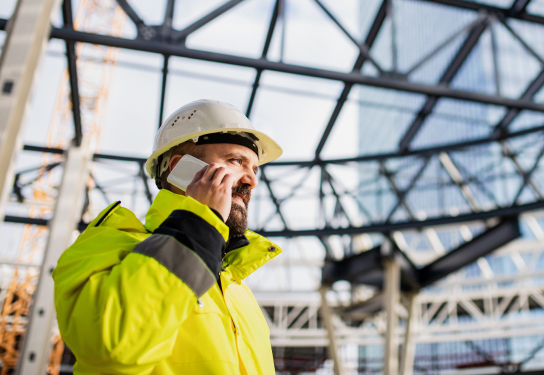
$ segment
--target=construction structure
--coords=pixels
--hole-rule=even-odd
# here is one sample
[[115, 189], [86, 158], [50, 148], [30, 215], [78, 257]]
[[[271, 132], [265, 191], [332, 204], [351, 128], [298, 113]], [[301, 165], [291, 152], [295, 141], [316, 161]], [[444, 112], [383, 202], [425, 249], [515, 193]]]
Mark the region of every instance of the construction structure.
[[[62, 251], [97, 211], [118, 198], [141, 217], [157, 191], [144, 172], [145, 154], [135, 147], [131, 153], [98, 151], [98, 138], [105, 125], [135, 130], [155, 129], [187, 92], [210, 96], [224, 84], [226, 101], [234, 100], [258, 126], [265, 124], [286, 150], [286, 157], [263, 167], [250, 210], [250, 228], [276, 240], [285, 253], [248, 280], [268, 320], [278, 373], [388, 374], [537, 373], [544, 368], [544, 197], [544, 175], [540, 164], [544, 151], [544, 5], [538, 0], [469, 1], [465, 0], [367, 0], [348, 4], [319, 0], [305, 2], [232, 0], [215, 4], [163, 2], [160, 16], [136, 1], [82, 1], [75, 24], [71, 20], [71, 1], [62, 3], [63, 23], [41, 29], [41, 37], [63, 42], [67, 71], [62, 81], [50, 135], [40, 143], [24, 141], [22, 159], [42, 158], [34, 169], [14, 164], [17, 144], [0, 155], [2, 168], [0, 207], [5, 213], [0, 254], [3, 305], [0, 329], [4, 373], [15, 366], [17, 353], [12, 349], [24, 331], [28, 334], [18, 363], [24, 374], [43, 373], [50, 359], [49, 372], [70, 373], [73, 359], [55, 335], [50, 271]], [[112, 112], [111, 68], [122, 53], [117, 66], [138, 71], [137, 81], [151, 70], [157, 83], [154, 123], [136, 123], [126, 120], [126, 113], [108, 121], [106, 103]], [[18, 14], [23, 14], [27, 0], [21, 0], [12, 17], [0, 20], [0, 28], [10, 32], [0, 63], [0, 87], [6, 97], [16, 92], [17, 81], [5, 73]], [[23, 115], [0, 128], [0, 140], [17, 138]], [[129, 105], [124, 109], [140, 116], [153, 110]], [[123, 101], [139, 103], [135, 94], [123, 93]], [[16, 107], [4, 99], [0, 111]], [[123, 32], [122, 18], [127, 17], [129, 32]], [[18, 242], [17, 255], [6, 247]], [[56, 50], [49, 50], [44, 56], [55, 57]]]

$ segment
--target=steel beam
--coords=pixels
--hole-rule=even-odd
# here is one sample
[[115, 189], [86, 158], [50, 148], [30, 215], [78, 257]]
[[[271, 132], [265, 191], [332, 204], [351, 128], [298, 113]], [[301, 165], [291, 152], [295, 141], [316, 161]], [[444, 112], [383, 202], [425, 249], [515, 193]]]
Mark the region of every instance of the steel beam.
[[430, 157], [424, 158], [424, 160], [420, 168], [410, 182], [407, 188], [398, 192], [397, 196], [398, 200], [390, 211], [385, 221], [389, 222], [394, 214], [397, 210], [400, 205], [404, 205], [408, 211], [408, 207], [406, 203], [406, 197], [408, 193], [412, 190], [419, 179], [425, 170], [428, 165], [429, 165]]
[[13, 186], [15, 157], [22, 145], [21, 136], [26, 110], [38, 65], [45, 50], [50, 32], [50, 16], [56, 0], [19, 0], [10, 21], [5, 23], [7, 30], [7, 35], [0, 58], [0, 217], [3, 216], [5, 204]]
[[399, 158], [419, 155], [424, 156], [430, 156], [446, 151], [462, 151], [470, 147], [475, 146], [483, 145], [511, 138], [519, 137], [544, 131], [544, 126], [538, 126], [526, 129], [515, 132], [503, 134], [497, 139], [490, 137], [485, 137], [462, 142], [424, 148], [413, 150], [409, 150], [404, 154], [397, 153], [399, 152], [364, 155], [347, 158], [321, 160], [299, 161], [289, 161], [271, 162], [266, 166], [293, 166], [297, 165], [305, 167], [311, 167], [316, 165], [337, 164], [343, 164], [361, 162], [377, 161], [395, 158]]
[[[267, 178], [264, 167], [262, 167], [261, 170], [261, 179], [265, 184], [269, 192], [272, 202], [276, 208], [276, 213], [273, 214], [270, 219], [276, 215], [277, 214], [278, 214], [285, 228], [287, 229], [288, 227], [286, 220], [281, 211], [281, 203], [276, 197], [271, 187], [271, 181]], [[263, 226], [267, 224], [268, 220], [263, 225]]]
[[159, 116], [158, 127], [159, 129], [161, 125], [163, 120], [164, 112], [164, 108], [166, 96], [167, 79], [168, 73], [169, 55], [164, 55], [162, 74], [161, 95], [159, 105]]
[[384, 295], [386, 315], [386, 326], [383, 365], [383, 371], [384, 375], [397, 375], [399, 367], [398, 358], [398, 337], [396, 332], [398, 327], [398, 318], [397, 307], [400, 302], [400, 267], [393, 259], [386, 259], [384, 263], [385, 273], [385, 282]]
[[[380, 74], [384, 74], [385, 72], [377, 62], [371, 57], [370, 52], [370, 48], [367, 44], [362, 44], [355, 39], [351, 34], [333, 14], [327, 8], [320, 0], [314, 0], [318, 5], [325, 13], [337, 26], [348, 39], [358, 48], [365, 59], [372, 63], [373, 66], [377, 69]], [[378, 13], [375, 19], [381, 16], [378, 9]]]
[[138, 38], [149, 40], [153, 39], [157, 34], [156, 30], [149, 26], [147, 26], [134, 10], [128, 3], [127, 0], [116, 0], [119, 5], [125, 13], [131, 20], [135, 25], [137, 29], [138, 33]]
[[269, 61], [265, 59], [256, 59], [186, 48], [186, 46], [154, 41], [132, 40], [109, 36], [89, 33], [66, 29], [52, 28], [51, 37], [59, 39], [121, 48], [159, 54], [183, 57], [200, 60], [254, 68], [258, 69], [344, 82], [348, 84], [356, 84], [440, 97], [444, 97], [480, 103], [544, 112], [544, 104], [537, 103], [526, 100], [518, 100], [453, 89], [447, 87], [427, 85], [389, 78], [365, 76], [357, 72], [346, 73], [277, 62]]
[[439, 159], [442, 165], [452, 180], [459, 188], [463, 196], [467, 202], [470, 206], [473, 212], [480, 212], [482, 209], [480, 203], [478, 202], [469, 186], [466, 182], [448, 153], [444, 152], [439, 154]]
[[342, 364], [339, 353], [336, 339], [335, 330], [332, 321], [332, 310], [330, 307], [326, 298], [326, 293], [329, 288], [321, 286], [320, 290], [321, 300], [321, 308], [320, 310], [325, 327], [327, 331], [327, 335], [329, 343], [329, 354], [334, 363], [334, 375], [343, 375]]
[[[523, 180], [513, 200], [513, 203], [516, 203], [521, 195], [525, 187], [531, 182], [531, 178], [533, 174], [537, 169], [540, 162], [540, 161], [544, 155], [544, 147], [542, 147], [539, 153], [535, 158], [533, 165], [530, 169], [522, 174]], [[537, 188], [534, 184], [533, 189]], [[538, 188], [535, 190], [539, 192]]]
[[177, 43], [185, 43], [185, 39], [192, 33], [199, 29], [223, 14], [243, 1], [244, 0], [230, 0], [217, 8], [200, 19], [196, 21], [179, 32], [173, 37]]
[[[344, 105], [348, 98], [350, 92], [353, 87], [354, 82], [350, 82], [344, 81], [345, 85], [325, 129], [321, 139], [317, 147], [315, 154], [317, 159], [318, 159], [337, 119]], [[386, 6], [387, 0], [382, 0], [382, 3], [379, 9], [365, 40], [364, 44], [370, 51], [370, 49], [374, 43], [386, 17]], [[356, 74], [358, 75], [366, 59], [366, 55], [361, 52], [358, 57], [352, 69], [352, 74]]]
[[160, 33], [163, 40], [165, 40], [169, 41], [173, 31], [172, 24], [174, 11], [175, 3], [176, 0], [167, 0], [167, 6], [166, 4], [165, 14], [164, 18], [163, 23], [160, 28], [161, 29]]
[[[470, 31], [462, 46], [459, 49], [457, 53], [451, 61], [439, 81], [438, 85], [449, 85], [476, 45], [487, 26], [488, 18], [484, 18], [473, 27]], [[426, 102], [422, 107], [417, 116], [409, 126], [399, 143], [399, 153], [404, 153], [409, 147], [410, 143], [419, 131], [421, 128], [428, 115], [431, 114], [438, 100], [438, 97], [429, 97]]]
[[416, 342], [415, 343], [414, 325], [418, 323], [416, 318], [417, 312], [417, 293], [409, 293], [407, 296], [409, 302], [408, 307], [408, 318], [406, 324], [406, 328], [404, 336], [404, 342], [399, 374], [402, 375], [409, 375], [413, 374], [413, 369], [414, 365]]
[[392, 249], [390, 254], [384, 254], [384, 249], [382, 244], [372, 249], [337, 261], [330, 259], [326, 259], [322, 271], [322, 281], [323, 285], [331, 285], [335, 282], [341, 280], [345, 280], [355, 284], [362, 284], [375, 286], [381, 289], [384, 287], [384, 258], [393, 260], [399, 265], [401, 274], [400, 285], [401, 290], [408, 291], [420, 289], [417, 270], [403, 252], [396, 248]]
[[[326, 259], [322, 271], [322, 285], [331, 285], [338, 280], [346, 280], [353, 284], [360, 284], [371, 285], [385, 290], [385, 301], [381, 296], [343, 309], [343, 313], [352, 313], [360, 311], [377, 311], [383, 303], [387, 306], [388, 297], [388, 281], [391, 263], [395, 264], [399, 274], [399, 289], [405, 292], [416, 293], [422, 288], [427, 286], [470, 264], [479, 258], [488, 254], [521, 235], [518, 218], [504, 218], [501, 223], [487, 230], [478, 236], [441, 257], [437, 260], [420, 269], [415, 267], [402, 251], [392, 247], [392, 243], [388, 238], [380, 246], [365, 252], [337, 261]], [[392, 249], [387, 249], [388, 245]]]
[[[145, 168], [145, 164], [141, 162], [139, 170], [139, 177], [141, 180], [143, 184], [144, 188], [144, 192], [148, 201], [149, 204], [151, 205], [153, 201], [153, 198], [148, 184], [149, 180], [148, 176], [146, 175]], [[96, 185], [102, 192], [107, 201], [108, 201], [108, 197], [107, 197], [105, 192], [100, 186]]]
[[[506, 142], [501, 142], [502, 147], [504, 156], [508, 157], [511, 160], [520, 176], [525, 179], [525, 175], [526, 177], [528, 172], [526, 172], [523, 168], [517, 159], [516, 155], [512, 152]], [[530, 178], [526, 180], [528, 185], [530, 186], [537, 197], [540, 200], [544, 199], [544, 197], [538, 186], [537, 186]]]
[[[451, 144], [408, 151], [404, 156], [397, 153], [385, 153], [359, 156], [350, 158], [335, 159], [296, 161], [272, 162], [267, 164], [267, 167], [282, 166], [292, 166], [311, 167], [315, 165], [338, 164], [344, 164], [356, 162], [363, 162], [376, 161], [420, 155], [425, 156], [434, 155], [444, 151], [460, 151], [469, 147], [487, 144], [498, 140], [486, 137], [470, 141]], [[106, 154], [95, 154], [93, 159], [96, 160], [102, 159], [123, 161], [146, 162], [145, 158]], [[536, 133], [544, 131], [544, 125], [504, 134], [499, 140], [514, 138]], [[62, 149], [31, 145], [24, 145], [22, 150], [29, 151], [62, 154], [66, 151]]]
[[341, 280], [346, 280], [352, 283], [372, 285], [382, 288], [383, 284], [383, 265], [380, 245], [372, 249], [337, 261], [330, 259], [326, 259], [322, 271], [322, 285], [331, 285], [335, 282]]
[[[280, 6], [286, 0], [276, 0], [268, 30], [264, 45], [262, 55], [261, 53], [261, 58], [266, 58], [272, 39], [273, 34], [275, 29], [278, 18]], [[255, 80], [253, 85], [252, 90], [246, 111], [246, 117], [250, 117], [257, 91], [260, 81], [262, 74], [262, 70], [257, 70]], [[284, 22], [284, 19], [281, 21]]]
[[487, 230], [483, 233], [458, 248], [419, 270], [419, 279], [422, 286], [427, 286], [455, 271], [475, 261], [479, 258], [488, 254], [511, 241], [521, 235], [518, 217], [504, 218], [501, 223]]
[[64, 166], [64, 172], [53, 216], [49, 223], [49, 233], [43, 261], [41, 268], [37, 289], [34, 293], [29, 323], [24, 339], [17, 369], [17, 374], [32, 375], [44, 375], [49, 358], [48, 354], [51, 346], [52, 329], [55, 316], [53, 292], [54, 284], [52, 273], [62, 252], [69, 246], [72, 240], [73, 232], [79, 221], [83, 204], [83, 194], [89, 175], [89, 167], [92, 154], [89, 148], [89, 139], [84, 139], [81, 146], [70, 148]]
[[387, 233], [401, 230], [433, 227], [437, 227], [442, 225], [481, 221], [493, 218], [500, 217], [514, 216], [527, 211], [537, 210], [544, 208], [544, 201], [537, 201], [532, 203], [521, 205], [515, 205], [508, 207], [503, 207], [493, 210], [474, 213], [463, 214], [456, 216], [439, 217], [418, 221], [407, 221], [391, 223], [379, 223], [358, 227], [353, 226], [341, 228], [332, 228], [328, 227], [316, 229], [302, 230], [261, 231], [259, 233], [264, 236], [269, 237], [286, 237], [315, 236], [344, 235], [368, 233]]
[[[509, 125], [514, 121], [515, 117], [519, 114], [520, 110], [512, 107], [495, 127], [493, 131], [493, 137], [498, 138], [505, 132], [506, 132]], [[529, 100], [541, 89], [544, 84], [544, 70], [542, 70], [527, 88], [520, 98], [520, 100]]]
[[544, 17], [538, 15], [530, 14], [524, 11], [518, 12], [511, 12], [512, 7], [511, 9], [502, 8], [482, 3], [463, 0], [421, 0], [424, 1], [444, 5], [455, 7], [462, 9], [476, 11], [478, 12], [483, 10], [504, 17], [509, 17], [526, 21], [535, 23], [544, 24]]
[[531, 0], [515, 0], [515, 1], [511, 6], [507, 14], [511, 17], [519, 14], [525, 12], [528, 5]]
[[[67, 62], [67, 67], [69, 76], [70, 88], [70, 95], [75, 132], [74, 140], [75, 146], [80, 146], [81, 144], [83, 134], [80, 107], [80, 100], [78, 83], [77, 64], [76, 65], [77, 59], [74, 41], [65, 41]], [[62, 11], [64, 26], [65, 27], [73, 29], [73, 15], [72, 11], [71, 0], [64, 0], [63, 2]]]
[[[521, 205], [515, 205], [508, 207], [504, 207], [494, 210], [448, 217], [441, 217], [418, 221], [407, 221], [392, 223], [381, 223], [358, 227], [351, 226], [342, 228], [332, 228], [328, 227], [319, 229], [299, 230], [263, 231], [257, 232], [266, 237], [284, 237], [291, 238], [295, 237], [314, 236], [318, 237], [334, 235], [347, 235], [367, 233], [387, 233], [399, 230], [414, 229], [430, 227], [437, 227], [443, 225], [480, 221], [498, 217], [502, 217], [518, 215], [524, 212], [542, 209], [544, 208], [544, 201], [537, 201], [532, 203]], [[38, 219], [8, 215], [4, 217], [4, 222], [41, 225], [47, 225], [48, 221], [44, 219]], [[84, 230], [87, 225], [81, 224], [78, 229]]]

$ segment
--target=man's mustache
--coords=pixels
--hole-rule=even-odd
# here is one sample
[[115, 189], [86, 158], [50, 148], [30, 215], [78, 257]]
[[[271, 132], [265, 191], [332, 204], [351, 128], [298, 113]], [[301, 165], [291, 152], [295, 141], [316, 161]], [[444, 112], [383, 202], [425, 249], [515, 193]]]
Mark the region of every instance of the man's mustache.
[[251, 190], [248, 185], [244, 184], [236, 187], [233, 187], [232, 191], [232, 195], [233, 197], [237, 196], [243, 200], [246, 209], [247, 209], [249, 202], [251, 198]]

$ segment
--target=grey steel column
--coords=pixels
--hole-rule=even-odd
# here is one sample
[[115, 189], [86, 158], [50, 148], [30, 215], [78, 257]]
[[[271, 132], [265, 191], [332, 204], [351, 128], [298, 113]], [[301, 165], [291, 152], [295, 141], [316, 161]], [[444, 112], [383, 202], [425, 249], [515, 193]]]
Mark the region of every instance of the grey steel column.
[[396, 334], [396, 330], [398, 326], [398, 315], [396, 309], [400, 299], [400, 266], [392, 259], [386, 259], [384, 264], [385, 268], [385, 304], [387, 315], [384, 355], [384, 375], [398, 375], [398, 343]]
[[408, 314], [409, 312], [405, 334], [404, 343], [404, 349], [402, 354], [401, 363], [400, 375], [409, 375], [413, 373], [413, 368], [415, 351], [415, 347], [414, 326], [416, 322], [417, 293], [411, 293], [407, 296], [409, 300]]
[[328, 336], [329, 342], [329, 349], [330, 355], [334, 362], [334, 375], [342, 375], [342, 368], [337, 345], [336, 340], [334, 329], [332, 322], [332, 312], [326, 298], [327, 287], [323, 286], [320, 288], [321, 300], [321, 313]]
[[89, 177], [89, 166], [92, 156], [92, 152], [89, 146], [89, 140], [85, 135], [80, 147], [71, 147], [67, 154], [67, 158], [64, 164], [64, 171], [61, 185], [53, 216], [49, 224], [49, 234], [43, 262], [41, 268], [38, 286], [33, 298], [28, 328], [24, 338], [22, 350], [19, 359], [17, 374], [22, 375], [44, 375], [51, 347], [52, 326], [55, 318], [54, 299], [54, 285], [52, 273], [62, 252], [71, 244], [73, 233], [80, 218], [81, 210], [83, 205], [84, 189]]
[[7, 36], [0, 59], [0, 218], [4, 217], [5, 204], [13, 185], [15, 154], [22, 148], [21, 137], [21, 130], [27, 105], [35, 74], [49, 37], [51, 27], [50, 16], [53, 8], [58, 0], [19, 0], [14, 12], [7, 25]]

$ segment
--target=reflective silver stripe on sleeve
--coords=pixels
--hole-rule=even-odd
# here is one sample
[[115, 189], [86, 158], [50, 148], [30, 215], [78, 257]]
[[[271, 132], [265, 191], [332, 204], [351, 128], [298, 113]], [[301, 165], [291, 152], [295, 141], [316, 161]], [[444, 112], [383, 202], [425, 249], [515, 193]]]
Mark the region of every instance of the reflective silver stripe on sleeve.
[[174, 274], [192, 289], [198, 298], [204, 294], [215, 284], [216, 280], [212, 273], [201, 259], [192, 251], [172, 237], [164, 235], [155, 234], [140, 243], [134, 248], [133, 252], [142, 254], [153, 258]]

